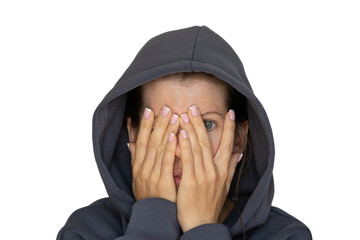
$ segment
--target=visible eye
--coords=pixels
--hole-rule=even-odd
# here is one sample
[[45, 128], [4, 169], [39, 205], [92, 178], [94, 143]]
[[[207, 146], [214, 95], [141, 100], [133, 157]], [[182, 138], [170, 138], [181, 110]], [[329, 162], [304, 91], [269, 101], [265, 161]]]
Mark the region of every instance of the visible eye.
[[216, 125], [213, 121], [210, 121], [204, 120], [204, 123], [206, 130], [210, 130], [214, 128]]

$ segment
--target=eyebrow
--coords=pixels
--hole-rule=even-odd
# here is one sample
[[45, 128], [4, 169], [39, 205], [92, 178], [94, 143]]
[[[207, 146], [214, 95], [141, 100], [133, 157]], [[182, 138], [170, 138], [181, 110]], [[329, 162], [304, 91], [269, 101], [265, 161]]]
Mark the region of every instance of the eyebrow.
[[206, 112], [200, 115], [203, 116], [209, 114], [216, 114], [222, 116], [220, 117], [224, 117], [224, 115], [218, 112], [214, 111], [208, 111], [210, 112]]

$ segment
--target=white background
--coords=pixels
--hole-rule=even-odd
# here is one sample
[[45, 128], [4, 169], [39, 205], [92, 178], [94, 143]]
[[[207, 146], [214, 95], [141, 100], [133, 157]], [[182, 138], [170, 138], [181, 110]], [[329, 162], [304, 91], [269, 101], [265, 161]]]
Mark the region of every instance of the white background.
[[360, 160], [359, 153], [360, 118], [359, 114], [360, 48], [360, 8], [355, 1], [309, 1], [193, 1], [141, 1], [0, 1], [0, 181], [1, 187], [0, 222], [1, 239], [55, 239], [57, 233], [72, 212], [106, 195], [93, 155], [91, 134], [92, 115], [97, 105], [120, 77], [144, 43], [152, 37], [166, 31], [197, 25], [206, 25], [223, 37], [235, 50], [243, 61], [247, 74], [255, 92], [267, 111], [273, 128], [276, 147], [276, 159], [274, 172], [276, 193], [273, 204], [285, 210], [302, 221], [311, 229], [314, 239], [357, 239], [360, 212], [359, 207]]

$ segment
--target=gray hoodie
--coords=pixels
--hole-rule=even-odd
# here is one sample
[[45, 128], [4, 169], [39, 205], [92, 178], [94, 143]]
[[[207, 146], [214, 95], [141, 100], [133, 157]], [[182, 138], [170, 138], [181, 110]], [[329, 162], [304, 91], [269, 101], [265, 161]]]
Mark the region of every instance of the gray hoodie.
[[[309, 229], [302, 223], [287, 213], [271, 205], [274, 193], [273, 170], [275, 149], [271, 127], [264, 108], [254, 94], [246, 76], [242, 63], [237, 55], [227, 42], [206, 26], [200, 27], [196, 26], [164, 33], [149, 40], [140, 51], [123, 75], [98, 106], [93, 115], [93, 143], [95, 158], [109, 197], [101, 199], [86, 207], [76, 210], [69, 218], [65, 225], [58, 234], [57, 239], [114, 239], [121, 240], [144, 239], [189, 240], [202, 239], [206, 240], [217, 239], [244, 239], [244, 232], [247, 239], [312, 239]], [[247, 104], [252, 151], [249, 169], [243, 173], [238, 189], [237, 204], [230, 213], [223, 223], [199, 225], [183, 234], [177, 220], [176, 204], [167, 200], [159, 198], [144, 199], [136, 202], [132, 190], [132, 174], [130, 158], [130, 154], [127, 148], [128, 134], [124, 120], [124, 115], [127, 97], [127, 92], [134, 88], [159, 77], [178, 72], [204, 72], [212, 74], [226, 82], [247, 98]]]

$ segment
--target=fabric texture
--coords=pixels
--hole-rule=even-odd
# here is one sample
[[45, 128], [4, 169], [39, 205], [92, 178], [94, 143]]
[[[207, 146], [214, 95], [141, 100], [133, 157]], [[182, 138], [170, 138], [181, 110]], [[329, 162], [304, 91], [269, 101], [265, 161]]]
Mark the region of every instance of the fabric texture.
[[[265, 111], [262, 105], [254, 94], [246, 76], [242, 63], [237, 55], [227, 42], [206, 26], [194, 27], [167, 32], [150, 39], [139, 52], [131, 64], [122, 76], [98, 106], [93, 115], [93, 145], [96, 162], [109, 197], [98, 201], [73, 213], [58, 234], [57, 239], [115, 239], [119, 240], [142, 239], [180, 239], [184, 240], [197, 239], [244, 239], [243, 233], [245, 229], [246, 239], [312, 239], [310, 231], [303, 223], [281, 210], [271, 206], [274, 193], [273, 170], [275, 149], [271, 127]], [[250, 163], [248, 170], [242, 174], [238, 190], [237, 203], [223, 223], [201, 225], [190, 230], [183, 234], [177, 220], [176, 205], [168, 200], [158, 198], [144, 199], [136, 202], [132, 190], [132, 174], [130, 158], [130, 153], [127, 148], [128, 138], [127, 128], [123, 123], [127, 97], [127, 92], [150, 81], [166, 75], [181, 72], [203, 72], [212, 74], [226, 82], [247, 98], [247, 105], [252, 146], [252, 151]]]

